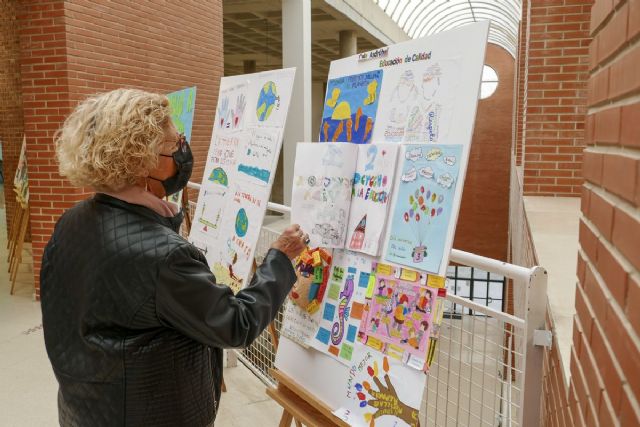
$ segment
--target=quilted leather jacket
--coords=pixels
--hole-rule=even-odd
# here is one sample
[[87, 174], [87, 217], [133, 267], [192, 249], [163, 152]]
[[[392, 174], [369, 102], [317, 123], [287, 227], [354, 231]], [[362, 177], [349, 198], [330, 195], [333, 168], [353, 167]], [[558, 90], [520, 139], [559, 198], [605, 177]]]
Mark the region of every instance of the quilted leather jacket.
[[145, 207], [131, 204], [103, 194], [98, 194], [67, 211], [59, 220], [44, 253], [41, 274], [41, 301], [46, 349], [59, 384], [58, 403], [60, 425], [65, 426], [205, 426], [213, 424], [219, 403], [222, 369], [222, 349], [248, 346], [274, 318], [295, 280], [295, 274], [290, 261], [282, 252], [271, 249], [247, 288], [234, 295], [228, 287], [217, 285], [204, 257], [199, 251], [176, 233], [182, 218], [166, 218]]

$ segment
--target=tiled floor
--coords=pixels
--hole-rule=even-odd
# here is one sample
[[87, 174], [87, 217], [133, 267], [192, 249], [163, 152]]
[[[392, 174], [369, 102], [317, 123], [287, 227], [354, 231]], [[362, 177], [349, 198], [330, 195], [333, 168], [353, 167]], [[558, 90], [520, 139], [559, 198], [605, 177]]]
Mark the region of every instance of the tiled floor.
[[[6, 237], [4, 208], [0, 206], [0, 427], [57, 426], [57, 384], [52, 372], [45, 350], [41, 325], [41, 313], [39, 303], [33, 300], [33, 276], [26, 257], [20, 269], [15, 295], [9, 296], [10, 287], [6, 259]], [[228, 391], [222, 398], [220, 411], [216, 423], [216, 427], [235, 427], [257, 425], [263, 427], [278, 426], [281, 410], [277, 404], [267, 397], [264, 384], [239, 362], [237, 367], [225, 369], [225, 379]], [[0, 200], [4, 199], [0, 192]]]

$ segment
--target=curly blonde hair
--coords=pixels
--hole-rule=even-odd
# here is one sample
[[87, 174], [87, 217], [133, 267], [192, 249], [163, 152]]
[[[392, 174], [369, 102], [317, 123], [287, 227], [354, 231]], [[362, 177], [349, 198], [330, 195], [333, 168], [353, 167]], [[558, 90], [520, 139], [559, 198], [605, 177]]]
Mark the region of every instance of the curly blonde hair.
[[157, 166], [159, 152], [165, 137], [164, 130], [170, 120], [169, 100], [163, 95], [132, 89], [119, 89], [86, 99], [71, 113], [55, 136], [55, 142], [60, 174], [66, 177], [76, 186], [89, 186], [98, 191], [116, 191], [133, 184]]

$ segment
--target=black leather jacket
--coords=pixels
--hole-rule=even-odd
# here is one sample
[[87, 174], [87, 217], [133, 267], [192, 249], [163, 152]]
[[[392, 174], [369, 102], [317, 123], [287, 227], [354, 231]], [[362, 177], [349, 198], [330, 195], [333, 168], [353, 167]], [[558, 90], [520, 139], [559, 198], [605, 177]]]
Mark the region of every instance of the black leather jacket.
[[103, 194], [98, 194], [93, 198], [80, 203], [61, 216], [45, 250], [41, 273], [41, 298], [46, 349], [60, 387], [58, 395], [59, 421], [62, 426], [203, 426], [213, 425], [219, 401], [222, 369], [222, 348], [248, 346], [274, 318], [295, 280], [295, 274], [290, 261], [282, 252], [271, 249], [248, 287], [234, 296], [228, 287], [217, 285], [203, 255], [176, 233], [179, 221], [163, 217], [144, 207], [127, 203]]

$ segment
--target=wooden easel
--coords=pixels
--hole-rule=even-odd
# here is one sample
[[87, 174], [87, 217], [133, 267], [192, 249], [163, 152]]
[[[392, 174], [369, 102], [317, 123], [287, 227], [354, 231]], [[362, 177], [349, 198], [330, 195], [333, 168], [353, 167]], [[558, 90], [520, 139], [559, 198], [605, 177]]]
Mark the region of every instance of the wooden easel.
[[17, 200], [16, 210], [12, 219], [10, 233], [8, 241], [8, 261], [11, 284], [10, 294], [13, 295], [18, 271], [22, 258], [22, 254], [25, 237], [29, 222], [29, 208], [28, 204], [23, 205]]

